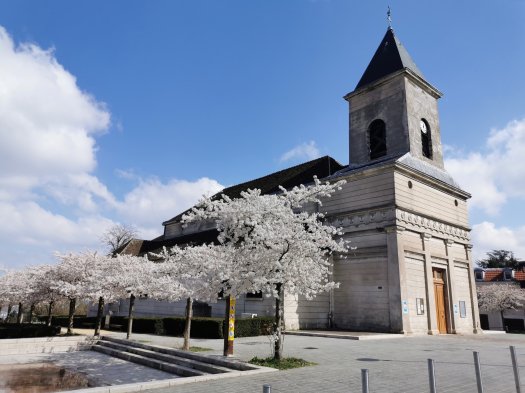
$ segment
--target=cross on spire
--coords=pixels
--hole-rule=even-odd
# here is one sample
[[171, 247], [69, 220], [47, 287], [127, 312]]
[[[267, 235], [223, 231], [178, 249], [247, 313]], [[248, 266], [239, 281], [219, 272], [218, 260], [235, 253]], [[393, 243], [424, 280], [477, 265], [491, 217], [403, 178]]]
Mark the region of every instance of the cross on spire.
[[387, 11], [387, 15], [388, 27], [390, 28], [392, 27], [391, 23], [392, 25], [391, 10], [389, 5], [388, 7]]

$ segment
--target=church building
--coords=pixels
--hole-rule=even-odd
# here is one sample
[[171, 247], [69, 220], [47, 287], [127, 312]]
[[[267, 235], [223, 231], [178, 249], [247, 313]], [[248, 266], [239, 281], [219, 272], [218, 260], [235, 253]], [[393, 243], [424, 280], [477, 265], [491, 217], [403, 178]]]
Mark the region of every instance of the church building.
[[[327, 156], [268, 175], [252, 181], [226, 188], [222, 193], [234, 198], [248, 188], [260, 188], [264, 194], [278, 192], [278, 185], [288, 188], [311, 182], [314, 175], [325, 180], [347, 180], [343, 188], [324, 202], [323, 208], [330, 223], [343, 229], [344, 237], [351, 242], [352, 249], [345, 258], [334, 257], [333, 279], [340, 284], [339, 288], [310, 300], [286, 296], [284, 308], [286, 329], [329, 328], [410, 334], [480, 333], [480, 328], [468, 220], [467, 201], [470, 195], [459, 187], [444, 168], [437, 101], [443, 94], [428, 82], [392, 30], [389, 28], [354, 90], [343, 97], [349, 104], [349, 164], [344, 166]], [[177, 244], [212, 242], [217, 234], [215, 227], [194, 225], [182, 228], [180, 215], [164, 222], [164, 235], [150, 241], [132, 240], [120, 251], [139, 255]], [[254, 294], [248, 294], [237, 301], [237, 314], [274, 315], [274, 300]], [[144, 299], [136, 303], [136, 315], [170, 315], [183, 313], [183, 304], [159, 302]], [[209, 315], [223, 316], [225, 301], [219, 300], [217, 304], [207, 305]]]

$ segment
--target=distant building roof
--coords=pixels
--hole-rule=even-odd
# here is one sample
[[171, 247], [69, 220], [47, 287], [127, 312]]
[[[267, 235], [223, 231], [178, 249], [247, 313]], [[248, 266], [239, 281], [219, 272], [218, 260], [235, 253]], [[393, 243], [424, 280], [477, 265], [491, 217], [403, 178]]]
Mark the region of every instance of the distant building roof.
[[146, 254], [152, 252], [160, 252], [163, 247], [170, 248], [176, 245], [196, 244], [195, 245], [217, 243], [218, 230], [214, 229], [203, 231], [177, 237], [166, 239], [159, 237], [153, 240], [149, 240], [133, 239], [124, 246], [118, 253], [133, 255], [137, 256]]
[[[482, 272], [482, 275], [476, 275], [476, 281], [486, 283], [506, 281], [514, 281], [525, 282], [525, 272], [523, 268], [519, 269], [505, 268], [484, 268], [478, 267], [474, 268], [475, 272]], [[509, 276], [505, 277], [505, 272], [512, 272], [510, 279]]]
[[391, 28], [389, 28], [364, 73], [356, 86], [356, 90], [397, 71], [405, 69], [409, 69], [424, 80], [423, 75], [405, 48], [396, 36]]

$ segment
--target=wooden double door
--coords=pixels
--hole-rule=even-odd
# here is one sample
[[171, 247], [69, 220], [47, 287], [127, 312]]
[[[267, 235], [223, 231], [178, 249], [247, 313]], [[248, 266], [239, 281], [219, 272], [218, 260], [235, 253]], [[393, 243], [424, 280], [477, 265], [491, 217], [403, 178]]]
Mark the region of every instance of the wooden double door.
[[443, 269], [433, 268], [433, 279], [435, 302], [436, 308], [437, 324], [439, 333], [444, 334], [448, 333], [447, 326], [447, 306], [446, 308], [447, 300], [446, 293], [445, 270]]

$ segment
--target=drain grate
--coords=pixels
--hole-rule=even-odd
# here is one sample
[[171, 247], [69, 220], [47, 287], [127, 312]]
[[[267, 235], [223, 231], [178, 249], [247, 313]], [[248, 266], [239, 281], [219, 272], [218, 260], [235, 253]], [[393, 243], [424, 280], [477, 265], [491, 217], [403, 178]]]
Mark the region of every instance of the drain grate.
[[306, 347], [302, 349], [312, 350], [316, 350], [320, 348], [314, 347]]

